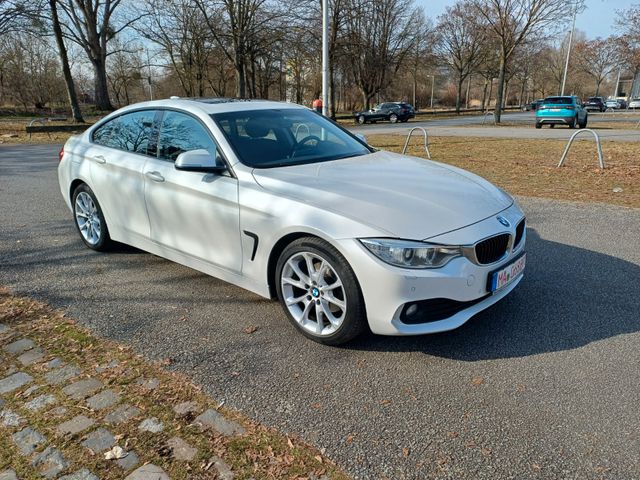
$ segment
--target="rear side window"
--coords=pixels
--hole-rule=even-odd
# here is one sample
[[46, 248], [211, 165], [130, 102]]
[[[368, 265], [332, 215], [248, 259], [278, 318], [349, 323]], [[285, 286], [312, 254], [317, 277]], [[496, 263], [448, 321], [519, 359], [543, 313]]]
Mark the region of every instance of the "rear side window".
[[208, 151], [215, 159], [217, 155], [217, 146], [204, 126], [197, 120], [189, 115], [178, 112], [171, 111], [167, 111], [164, 115], [159, 135], [158, 144], [159, 157], [166, 160], [174, 161], [180, 153], [193, 150], [204, 149]]
[[93, 142], [100, 145], [139, 154], [155, 156], [155, 145], [150, 145], [150, 140], [154, 133], [154, 123], [155, 111], [149, 110], [145, 110], [122, 115], [110, 120], [98, 128], [93, 134]]

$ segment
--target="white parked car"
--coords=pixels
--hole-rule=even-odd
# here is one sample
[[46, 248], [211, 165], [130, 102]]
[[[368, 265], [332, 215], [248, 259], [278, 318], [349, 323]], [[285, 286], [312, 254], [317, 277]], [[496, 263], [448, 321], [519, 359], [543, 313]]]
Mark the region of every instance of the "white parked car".
[[512, 291], [522, 278], [525, 261], [525, 218], [512, 197], [478, 176], [451, 166], [374, 149], [361, 139], [305, 107], [270, 101], [194, 100], [172, 99], [136, 104], [114, 112], [81, 135], [69, 139], [60, 154], [59, 176], [60, 188], [84, 243], [93, 250], [107, 250], [113, 241], [128, 244], [228, 281], [265, 297], [278, 298], [293, 325], [307, 337], [325, 344], [339, 344], [354, 338], [368, 326], [375, 334], [412, 335], [445, 331], [456, 328]]
[[634, 98], [629, 102], [628, 107], [630, 109], [635, 109], [640, 108], [640, 98]]

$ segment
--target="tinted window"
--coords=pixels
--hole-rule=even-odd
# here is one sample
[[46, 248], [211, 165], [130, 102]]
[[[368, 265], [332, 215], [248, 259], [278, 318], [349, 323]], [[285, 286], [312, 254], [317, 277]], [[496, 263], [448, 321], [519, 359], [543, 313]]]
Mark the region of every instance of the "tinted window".
[[548, 104], [573, 104], [573, 98], [571, 97], [549, 97], [543, 100], [544, 105]]
[[319, 162], [367, 154], [371, 151], [341, 128], [317, 113], [304, 109], [286, 109], [275, 109], [231, 112], [212, 115], [233, 147], [240, 160], [247, 166], [262, 168]]
[[97, 129], [93, 135], [93, 141], [98, 144], [109, 147], [140, 154], [146, 154], [155, 155], [155, 147], [150, 148], [149, 141], [153, 133], [155, 112], [150, 110], [145, 110], [122, 115], [115, 118], [109, 121]]
[[174, 161], [180, 153], [193, 150], [204, 149], [208, 151], [215, 158], [217, 154], [217, 147], [205, 127], [197, 119], [185, 114], [171, 111], [167, 111], [163, 118], [159, 136], [158, 145], [159, 157], [168, 160]]

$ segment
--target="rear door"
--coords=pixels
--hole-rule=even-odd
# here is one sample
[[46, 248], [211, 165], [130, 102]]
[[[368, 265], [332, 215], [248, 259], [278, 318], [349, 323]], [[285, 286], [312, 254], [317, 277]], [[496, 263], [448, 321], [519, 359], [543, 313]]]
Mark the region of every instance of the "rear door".
[[155, 146], [153, 140], [155, 110], [142, 110], [124, 114], [109, 120], [94, 131], [92, 135], [91, 143], [84, 155], [91, 163], [91, 186], [103, 210], [109, 228], [114, 239], [126, 242], [136, 236], [148, 238], [150, 228], [145, 206], [143, 168], [149, 155], [155, 155]]
[[238, 182], [230, 173], [216, 174], [176, 170], [174, 166], [175, 159], [182, 152], [204, 148], [216, 157], [221, 155], [219, 148], [205, 125], [195, 117], [183, 112], [165, 110], [160, 123], [157, 158], [149, 158], [144, 165], [145, 198], [150, 222], [152, 240], [161, 245], [234, 272], [240, 272], [242, 259], [239, 225]]

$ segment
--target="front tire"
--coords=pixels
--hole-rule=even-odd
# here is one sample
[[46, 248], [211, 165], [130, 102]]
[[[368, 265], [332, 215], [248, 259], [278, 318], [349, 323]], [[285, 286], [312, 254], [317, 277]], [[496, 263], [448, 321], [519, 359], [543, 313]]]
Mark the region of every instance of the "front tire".
[[82, 184], [75, 189], [72, 197], [73, 213], [76, 227], [84, 244], [88, 247], [97, 251], [107, 251], [112, 247], [113, 243], [109, 235], [107, 224], [100, 206], [92, 190], [86, 184]]
[[390, 122], [393, 123], [397, 123], [398, 121], [398, 116], [395, 114], [391, 114], [389, 118]]
[[536, 129], [540, 129], [542, 128], [542, 124], [540, 123], [536, 123], [535, 126]]
[[362, 115], [360, 115], [357, 119], [358, 123], [362, 125], [366, 123], [366, 120], [364, 116]]
[[326, 345], [339, 345], [351, 340], [363, 332], [366, 326], [366, 316], [363, 297], [355, 274], [344, 257], [329, 243], [314, 237], [306, 237], [294, 241], [284, 249], [277, 262], [275, 279], [279, 301], [292, 324], [306, 337]]

